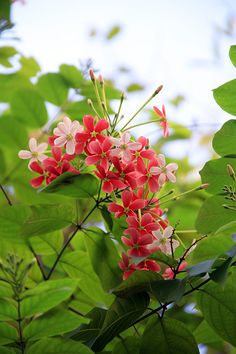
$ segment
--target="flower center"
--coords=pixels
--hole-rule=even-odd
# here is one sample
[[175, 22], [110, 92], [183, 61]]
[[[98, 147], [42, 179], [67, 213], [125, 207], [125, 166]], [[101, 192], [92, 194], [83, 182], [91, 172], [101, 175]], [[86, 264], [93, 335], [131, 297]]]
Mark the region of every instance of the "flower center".
[[94, 131], [90, 133], [93, 138], [95, 138], [97, 134], [97, 133], [98, 132]]
[[167, 241], [167, 239], [163, 237], [160, 239], [160, 244], [165, 245]]
[[127, 144], [123, 144], [120, 146], [122, 150], [126, 150], [128, 146]]
[[73, 140], [73, 137], [71, 133], [70, 133], [66, 135], [66, 137], [68, 141]]
[[32, 156], [33, 158], [37, 158], [38, 156], [38, 152], [32, 152]]
[[106, 152], [102, 152], [100, 156], [101, 156], [101, 158], [107, 157], [106, 156]]

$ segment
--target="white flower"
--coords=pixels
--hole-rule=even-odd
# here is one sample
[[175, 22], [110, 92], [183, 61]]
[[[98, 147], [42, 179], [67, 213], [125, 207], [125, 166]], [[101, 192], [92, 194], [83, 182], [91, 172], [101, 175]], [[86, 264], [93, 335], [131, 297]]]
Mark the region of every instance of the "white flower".
[[65, 145], [67, 154], [72, 155], [75, 153], [75, 147], [76, 143], [75, 136], [77, 133], [82, 131], [83, 129], [79, 122], [75, 120], [75, 121], [72, 122], [69, 117], [64, 117], [63, 122], [60, 122], [54, 130], [53, 132], [57, 137], [54, 142], [55, 146], [62, 147]]
[[28, 166], [30, 166], [31, 163], [35, 161], [40, 161], [40, 162], [47, 158], [48, 156], [44, 154], [45, 150], [47, 149], [48, 145], [47, 143], [43, 143], [37, 144], [37, 140], [34, 138], [30, 138], [29, 143], [29, 149], [31, 150], [20, 150], [18, 154], [19, 158], [24, 159], [30, 159]]
[[128, 162], [132, 160], [132, 155], [131, 150], [133, 151], [141, 149], [142, 145], [141, 143], [137, 142], [130, 142], [130, 137], [131, 137], [129, 132], [125, 132], [121, 134], [121, 138], [119, 139], [111, 137], [110, 140], [110, 141], [116, 148], [111, 150], [110, 155], [113, 156], [121, 156], [123, 161], [126, 162]]
[[179, 242], [171, 237], [173, 233], [173, 227], [169, 226], [165, 228], [163, 232], [159, 231], [161, 230], [153, 231], [152, 233], [155, 239], [153, 243], [150, 246], [151, 249], [155, 249], [157, 248], [163, 252], [164, 253], [168, 254], [172, 254], [172, 249], [173, 251], [173, 253], [178, 246], [179, 246]]
[[150, 172], [154, 175], [159, 175], [158, 179], [158, 183], [161, 187], [165, 182], [170, 181], [173, 183], [177, 182], [176, 181], [175, 171], [178, 169], [178, 165], [175, 163], [171, 163], [166, 166], [165, 156], [163, 154], [159, 154], [157, 157], [158, 162], [159, 166], [157, 167], [153, 166], [152, 168], [151, 166]]

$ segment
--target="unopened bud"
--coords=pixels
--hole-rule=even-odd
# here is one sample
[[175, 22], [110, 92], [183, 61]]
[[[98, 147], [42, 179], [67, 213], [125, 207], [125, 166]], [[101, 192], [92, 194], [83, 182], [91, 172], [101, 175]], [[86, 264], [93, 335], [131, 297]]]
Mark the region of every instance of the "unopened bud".
[[164, 85], [160, 85], [155, 91], [153, 96], [155, 96], [162, 90], [163, 86]]
[[98, 77], [99, 82], [102, 87], [104, 84], [104, 80], [102, 75], [100, 74]]
[[204, 183], [206, 184], [202, 184], [199, 188], [200, 189], [207, 189], [209, 187], [209, 183]]
[[92, 106], [92, 102], [91, 99], [87, 99], [87, 102], [89, 106]]
[[234, 171], [233, 167], [229, 164], [227, 164], [227, 171], [230, 177], [235, 181], [236, 181], [235, 171]]
[[93, 83], [96, 79], [93, 69], [90, 69], [89, 72], [90, 77]]

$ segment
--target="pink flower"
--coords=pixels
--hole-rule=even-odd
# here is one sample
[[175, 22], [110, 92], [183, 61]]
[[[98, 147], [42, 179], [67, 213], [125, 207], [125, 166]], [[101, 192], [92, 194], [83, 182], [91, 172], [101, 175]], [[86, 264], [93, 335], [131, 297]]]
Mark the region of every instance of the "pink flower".
[[142, 199], [137, 199], [137, 197], [131, 191], [125, 190], [127, 191], [122, 192], [121, 197], [123, 205], [121, 205], [114, 203], [115, 202], [109, 204], [108, 209], [111, 212], [115, 213], [115, 217], [120, 217], [123, 215], [135, 215], [135, 210], [141, 209], [145, 207], [147, 203], [147, 201]]
[[150, 191], [153, 193], [157, 192], [159, 188], [158, 179], [158, 173], [156, 169], [158, 165], [158, 161], [155, 159], [153, 159], [149, 162], [147, 167], [146, 167], [144, 162], [140, 157], [137, 162], [137, 170], [140, 172], [141, 176], [142, 177], [139, 177], [137, 181], [138, 185], [142, 185], [146, 183], [147, 181]]
[[175, 171], [178, 169], [178, 165], [175, 163], [171, 163], [167, 165], [166, 164], [165, 157], [163, 154], [159, 154], [157, 158], [158, 164], [160, 166], [156, 167], [152, 167], [151, 171], [153, 175], [154, 174], [158, 174], [159, 175], [158, 179], [158, 183], [160, 186], [160, 187], [164, 185], [165, 182], [170, 181], [173, 183], [177, 182], [176, 181]]
[[35, 138], [31, 138], [29, 141], [29, 147], [30, 151], [26, 150], [20, 150], [18, 154], [19, 158], [24, 159], [30, 159], [28, 167], [30, 168], [30, 164], [35, 161], [39, 161], [41, 162], [48, 157], [48, 156], [44, 154], [45, 150], [47, 149], [48, 145], [47, 143], [42, 143], [38, 145], [36, 140]]
[[65, 146], [67, 154], [72, 155], [75, 153], [75, 147], [76, 145], [75, 136], [78, 132], [82, 130], [82, 126], [76, 120], [72, 122], [69, 117], [64, 117], [63, 122], [60, 122], [53, 132], [56, 137], [54, 141], [54, 145], [58, 147], [62, 147]]
[[110, 139], [111, 143], [115, 146], [115, 149], [111, 150], [110, 156], [118, 156], [122, 158], [123, 162], [127, 162], [126, 163], [131, 161], [133, 157], [132, 152], [133, 151], [141, 149], [142, 145], [140, 142], [130, 142], [130, 137], [131, 137], [129, 132], [125, 132], [121, 134], [121, 138], [119, 139], [111, 137]]
[[171, 237], [173, 233], [173, 227], [169, 226], [164, 229], [163, 234], [160, 230], [154, 231], [151, 233], [154, 235], [155, 239], [151, 246], [150, 247], [153, 251], [154, 249], [162, 251], [163, 253], [170, 254], [179, 246], [179, 242]]
[[[173, 279], [175, 274], [173, 270], [172, 269], [168, 267], [169, 268], [166, 268], [163, 274], [163, 278], [166, 279]], [[178, 271], [182, 271], [186, 268], [187, 264], [187, 262], [183, 261], [179, 267], [178, 266]]]
[[160, 124], [163, 129], [165, 139], [167, 136], [168, 138], [169, 133], [168, 128], [168, 122], [166, 116], [165, 106], [163, 104], [162, 107], [162, 111], [160, 110], [155, 106], [153, 108], [157, 115], [161, 118], [160, 123]]
[[150, 160], [154, 158], [155, 154], [155, 152], [147, 147], [149, 147], [149, 142], [147, 138], [142, 136], [140, 137], [139, 137], [137, 141], [142, 145], [140, 149], [135, 151], [135, 153], [134, 154], [137, 159], [141, 158], [145, 158]]

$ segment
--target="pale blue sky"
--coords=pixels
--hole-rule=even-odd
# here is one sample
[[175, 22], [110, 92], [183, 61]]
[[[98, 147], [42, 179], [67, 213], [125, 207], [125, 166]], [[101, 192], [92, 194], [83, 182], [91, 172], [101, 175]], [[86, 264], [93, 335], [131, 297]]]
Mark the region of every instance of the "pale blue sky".
[[[177, 121], [191, 125], [194, 120], [212, 124], [217, 123], [221, 124], [228, 117], [215, 103], [212, 97], [211, 89], [234, 77], [235, 71], [228, 58], [228, 47], [235, 42], [236, 29], [234, 29], [234, 36], [230, 38], [222, 35], [218, 36], [218, 48], [220, 56], [219, 60], [214, 58], [213, 46], [216, 26], [224, 28], [228, 15], [236, 16], [236, 4], [234, 0], [162, 0], [122, 0], [116, 1], [102, 0], [98, 1], [62, 0], [26, 0], [26, 5], [15, 4], [13, 10], [13, 20], [16, 24], [15, 29], [21, 40], [17, 45], [25, 55], [35, 56], [41, 65], [44, 71], [55, 71], [62, 62], [78, 64], [80, 59], [92, 58], [105, 77], [113, 76], [118, 65], [125, 65], [132, 68], [133, 77], [144, 83], [147, 89], [145, 93], [139, 95], [135, 95], [127, 105], [127, 110], [131, 112], [157, 85], [164, 84], [164, 90], [153, 104], [165, 103], [170, 116]], [[101, 34], [114, 24], [120, 24], [123, 32], [109, 44], [103, 39], [92, 39], [88, 37], [88, 33], [91, 28], [97, 28]], [[178, 93], [183, 94], [188, 99], [177, 111], [168, 105], [168, 100]], [[117, 81], [122, 89], [123, 82], [117, 76]], [[206, 126], [202, 128], [206, 133], [210, 127]], [[192, 153], [187, 146], [185, 153]]]

